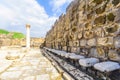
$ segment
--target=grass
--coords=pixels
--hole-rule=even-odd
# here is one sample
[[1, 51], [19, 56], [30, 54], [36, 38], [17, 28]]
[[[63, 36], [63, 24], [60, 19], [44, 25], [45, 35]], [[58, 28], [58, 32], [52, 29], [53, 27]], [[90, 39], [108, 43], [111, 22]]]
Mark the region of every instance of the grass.
[[16, 32], [12, 32], [14, 33], [12, 37], [14, 39], [21, 39], [25, 38], [25, 35], [21, 33]]
[[8, 34], [10, 33], [6, 30], [0, 29], [0, 34]]
[[[12, 38], [15, 39], [21, 39], [25, 38], [25, 35], [23, 33], [15, 32], [11, 32], [13, 33]], [[9, 35], [7, 34], [12, 33], [6, 30], [0, 29], [0, 34], [4, 34]]]

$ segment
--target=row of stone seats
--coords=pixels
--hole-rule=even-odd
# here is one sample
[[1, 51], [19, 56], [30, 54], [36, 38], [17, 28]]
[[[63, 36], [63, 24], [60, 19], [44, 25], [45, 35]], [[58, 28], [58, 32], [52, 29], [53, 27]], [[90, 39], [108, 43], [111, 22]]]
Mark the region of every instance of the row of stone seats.
[[106, 73], [111, 72], [112, 72], [112, 71], [120, 69], [120, 64], [118, 62], [108, 61], [100, 62], [99, 59], [95, 58], [85, 58], [84, 56], [75, 54], [76, 53], [68, 53], [64, 51], [57, 50], [53, 49], [45, 48], [46, 49], [49, 51], [50, 51], [62, 57], [68, 58], [72, 60], [76, 60], [77, 61], [78, 59], [80, 66], [86, 67], [87, 68], [92, 67], [97, 70], [101, 72], [106, 72], [104, 73], [108, 72]]

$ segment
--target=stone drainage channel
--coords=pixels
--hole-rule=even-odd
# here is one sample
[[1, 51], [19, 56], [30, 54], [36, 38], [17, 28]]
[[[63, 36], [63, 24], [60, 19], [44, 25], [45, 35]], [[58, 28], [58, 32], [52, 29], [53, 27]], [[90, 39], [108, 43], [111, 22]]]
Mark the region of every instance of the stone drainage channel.
[[[45, 57], [47, 57], [53, 64], [57, 69], [60, 69], [58, 71], [62, 74], [64, 79], [67, 80], [120, 80], [119, 75], [120, 77], [120, 74], [115, 72], [116, 73], [111, 74], [109, 79], [106, 79], [102, 78], [102, 79], [96, 76], [96, 75], [95, 71], [92, 71], [93, 74], [92, 74], [87, 71], [86, 70], [85, 68], [81, 67], [82, 68], [74, 66], [74, 64], [73, 64], [67, 60], [64, 60], [66, 59], [59, 57], [61, 56], [57, 56], [46, 50], [42, 49], [42, 51]], [[98, 74], [99, 74], [103, 77], [105, 77], [105, 75], [102, 75], [104, 74], [98, 72]]]

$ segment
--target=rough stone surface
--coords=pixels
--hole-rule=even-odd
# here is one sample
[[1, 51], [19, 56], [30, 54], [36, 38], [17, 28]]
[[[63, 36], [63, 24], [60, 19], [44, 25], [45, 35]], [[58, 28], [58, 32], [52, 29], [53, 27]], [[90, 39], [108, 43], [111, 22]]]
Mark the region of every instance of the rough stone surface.
[[[120, 19], [120, 14], [119, 16], [120, 10], [120, 0], [74, 0], [68, 7], [66, 11], [66, 14], [62, 14], [59, 18], [54, 24], [51, 30], [49, 31], [48, 32], [45, 39], [45, 46], [50, 48], [68, 51], [68, 52], [83, 53], [83, 52], [88, 53], [90, 52], [92, 48], [95, 48], [96, 52], [95, 56], [94, 54], [90, 55], [91, 56], [100, 58], [103, 60], [109, 57], [110, 60], [119, 61], [120, 63], [120, 56], [118, 56], [120, 51], [119, 49], [120, 47], [120, 23], [119, 25]], [[114, 50], [117, 52], [111, 53], [114, 55], [105, 56], [109, 54], [109, 50]], [[88, 56], [90, 54], [84, 54], [86, 57], [86, 55]]]
[[[2, 60], [0, 60], [0, 80], [54, 80], [59, 77], [60, 74], [58, 72], [53, 66], [49, 60], [43, 56], [40, 50], [38, 49], [31, 49], [28, 51], [24, 50], [26, 49], [21, 48], [17, 48], [13, 49], [9, 48], [3, 48], [5, 49], [0, 49], [1, 55], [5, 53], [6, 53], [6, 55], [5, 56], [1, 56], [0, 55], [0, 59], [4, 59]], [[6, 59], [6, 56], [8, 56], [7, 54], [9, 54], [9, 52], [14, 53], [16, 56], [19, 52], [20, 54], [19, 53], [20, 58], [18, 59], [13, 59], [15, 60], [9, 59], [10, 60]], [[9, 57], [13, 57], [14, 56], [12, 53], [13, 56], [9, 56]]]

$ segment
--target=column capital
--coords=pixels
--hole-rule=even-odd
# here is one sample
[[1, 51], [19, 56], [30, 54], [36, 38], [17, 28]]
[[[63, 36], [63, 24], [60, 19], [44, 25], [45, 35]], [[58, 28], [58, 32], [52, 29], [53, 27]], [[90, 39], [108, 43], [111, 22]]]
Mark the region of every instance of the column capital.
[[26, 24], [26, 28], [30, 28], [31, 27], [30, 24]]

